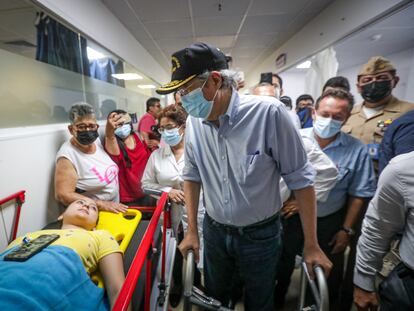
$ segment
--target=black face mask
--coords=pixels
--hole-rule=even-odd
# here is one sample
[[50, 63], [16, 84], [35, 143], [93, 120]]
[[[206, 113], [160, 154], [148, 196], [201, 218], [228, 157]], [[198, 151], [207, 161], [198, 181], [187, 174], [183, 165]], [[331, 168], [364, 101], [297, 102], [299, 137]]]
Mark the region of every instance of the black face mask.
[[88, 145], [93, 143], [99, 136], [97, 129], [96, 131], [86, 131], [78, 132], [76, 136], [77, 141], [81, 144], [84, 145]]
[[386, 81], [374, 82], [367, 84], [363, 86], [362, 87], [361, 95], [365, 101], [372, 103], [376, 103], [376, 102], [380, 101], [391, 94], [392, 88], [391, 83], [391, 79]]

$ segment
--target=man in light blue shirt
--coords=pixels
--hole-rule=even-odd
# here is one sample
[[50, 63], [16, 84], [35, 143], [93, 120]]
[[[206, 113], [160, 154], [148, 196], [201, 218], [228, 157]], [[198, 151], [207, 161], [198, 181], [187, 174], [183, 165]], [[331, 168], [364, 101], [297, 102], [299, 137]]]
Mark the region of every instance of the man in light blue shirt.
[[187, 122], [184, 179], [184, 190], [189, 223], [187, 233], [179, 248], [185, 255], [188, 249], [194, 249], [197, 257], [199, 245], [196, 219], [198, 198], [201, 185], [203, 186], [206, 211], [203, 229], [204, 233], [205, 283], [207, 293], [227, 304], [230, 298], [230, 290], [233, 273], [238, 270], [245, 285], [245, 310], [273, 310], [273, 291], [277, 260], [280, 250], [280, 230], [279, 211], [282, 205], [279, 188], [279, 178], [283, 177], [289, 188], [293, 190], [298, 200], [305, 234], [305, 260], [309, 265], [320, 264], [328, 274], [332, 265], [321, 250], [316, 239], [315, 216], [315, 196], [313, 188], [313, 170], [307, 159], [301, 139], [290, 120], [284, 105], [271, 97], [239, 96], [235, 89], [234, 80], [225, 60], [224, 54], [216, 48], [203, 43], [198, 43], [173, 54], [172, 81], [156, 90], [163, 95], [178, 89], [183, 106], [191, 116]]
[[[333, 89], [325, 92], [318, 100], [315, 106], [313, 128], [301, 130], [301, 135], [314, 139], [320, 147], [337, 166], [339, 173], [337, 182], [325, 202], [318, 202], [317, 210], [318, 220], [318, 240], [323, 250], [334, 264], [328, 283], [331, 308], [333, 310], [341, 310], [338, 304], [338, 297], [342, 279], [344, 264], [344, 252], [347, 246], [351, 244], [363, 216], [365, 202], [374, 195], [376, 187], [376, 180], [375, 175], [368, 151], [363, 143], [349, 135], [340, 131], [342, 124], [348, 119], [354, 103], [352, 95], [345, 91], [337, 89]], [[351, 252], [347, 267], [353, 269], [355, 253]]]

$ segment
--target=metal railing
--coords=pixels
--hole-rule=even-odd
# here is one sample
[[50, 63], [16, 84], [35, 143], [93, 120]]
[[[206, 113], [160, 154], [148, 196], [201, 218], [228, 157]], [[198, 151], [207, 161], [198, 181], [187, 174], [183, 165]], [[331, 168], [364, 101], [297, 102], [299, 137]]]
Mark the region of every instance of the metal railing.
[[[112, 310], [116, 311], [127, 310], [130, 303], [142, 269], [146, 259], [148, 258], [148, 254], [152, 251], [152, 246], [155, 232], [157, 228], [160, 217], [163, 210], [166, 214], [164, 216], [163, 244], [162, 261], [162, 268], [161, 283], [165, 281], [165, 243], [166, 227], [168, 227], [169, 217], [169, 209], [164, 209], [168, 204], [168, 194], [163, 192], [152, 216], [143, 238], [138, 248], [138, 250], [132, 262], [120, 292]], [[150, 307], [149, 303], [149, 299], [151, 284], [151, 278], [149, 277], [151, 266], [150, 260], [147, 265], [147, 275], [145, 287], [145, 310], [148, 311]]]
[[6, 197], [7, 198], [0, 199], [0, 206], [10, 201], [15, 200], [15, 211], [14, 218], [11, 235], [8, 242], [10, 243], [15, 239], [16, 239], [19, 221], [20, 219], [21, 208], [22, 206], [25, 201], [25, 190], [21, 190], [21, 191], [15, 193]]

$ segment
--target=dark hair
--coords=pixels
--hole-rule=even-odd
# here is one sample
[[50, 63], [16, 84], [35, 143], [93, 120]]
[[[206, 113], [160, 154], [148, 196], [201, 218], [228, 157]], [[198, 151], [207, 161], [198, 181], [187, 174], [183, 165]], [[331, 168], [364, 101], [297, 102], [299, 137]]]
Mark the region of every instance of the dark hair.
[[292, 108], [292, 99], [288, 96], [282, 96], [281, 98], [280, 96], [280, 101], [287, 107]]
[[184, 108], [179, 105], [177, 105], [173, 104], [166, 107], [161, 111], [158, 118], [159, 122], [160, 122], [163, 117], [168, 118], [172, 120], [180, 126], [185, 124], [188, 115]]
[[305, 100], [311, 100], [313, 105], [314, 101], [314, 100], [312, 96], [308, 94], [302, 94], [304, 95], [300, 95], [296, 100], [296, 106], [298, 106], [300, 101]]
[[149, 98], [146, 102], [146, 111], [148, 112], [151, 106], [152, 107], [156, 105], [156, 104], [160, 102], [160, 99], [155, 97], [153, 97]]
[[[126, 163], [126, 167], [129, 168], [131, 168], [132, 164], [127, 152], [126, 149], [124, 141], [122, 139], [115, 135], [119, 147], [124, 159]], [[110, 112], [107, 117], [108, 118], [111, 113], [124, 114], [128, 114], [127, 112], [121, 109], [117, 109]], [[132, 123], [132, 121], [130, 124], [131, 130], [131, 134], [133, 130]]]
[[280, 87], [280, 89], [283, 89], [283, 81], [281, 77], [277, 73], [273, 73], [272, 76], [272, 77], [276, 77], [278, 79]]
[[342, 76], [336, 76], [327, 80], [324, 86], [323, 85], [322, 93], [324, 92], [327, 87], [336, 88], [342, 89], [348, 92], [350, 91], [350, 86], [349, 82], [347, 78]]
[[338, 99], [347, 100], [348, 102], [348, 106], [349, 112], [353, 109], [354, 103], [354, 98], [352, 94], [351, 93], [341, 89], [327, 89], [317, 100], [315, 106], [315, 110], [317, 110], [321, 101], [325, 98], [330, 97], [332, 97]]

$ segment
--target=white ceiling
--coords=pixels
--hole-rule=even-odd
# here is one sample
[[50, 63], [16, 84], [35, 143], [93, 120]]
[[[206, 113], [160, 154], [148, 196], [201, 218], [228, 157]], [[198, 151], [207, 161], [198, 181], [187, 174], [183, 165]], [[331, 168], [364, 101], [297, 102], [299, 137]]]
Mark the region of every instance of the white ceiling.
[[[388, 55], [414, 47], [414, 4], [407, 8], [390, 16], [343, 40], [334, 46], [336, 52], [340, 70], [364, 63], [371, 57], [377, 55]], [[372, 40], [374, 35], [381, 35], [379, 40]]]
[[13, 52], [34, 58], [35, 53], [35, 49], [32, 47], [21, 45], [9, 45], [4, 43], [14, 41], [24, 41], [35, 46], [36, 44], [36, 29], [34, 25], [35, 21], [35, 11], [33, 6], [34, 5], [23, 0], [0, 0], [0, 47]]
[[233, 67], [247, 71], [265, 58], [330, 4], [334, 0], [189, 0], [153, 0], [149, 1], [139, 0], [101, 0], [118, 18], [131, 33], [166, 70], [170, 71], [170, 55], [194, 42], [201, 41], [215, 45], [233, 57]]

